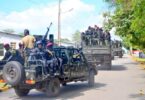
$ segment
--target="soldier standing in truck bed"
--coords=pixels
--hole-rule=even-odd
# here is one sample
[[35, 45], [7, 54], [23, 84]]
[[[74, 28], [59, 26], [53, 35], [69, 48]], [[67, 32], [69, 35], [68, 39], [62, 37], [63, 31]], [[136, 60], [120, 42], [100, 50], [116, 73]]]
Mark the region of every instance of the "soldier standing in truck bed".
[[85, 32], [85, 42], [87, 47], [89, 44], [89, 40], [90, 36], [89, 35], [89, 31], [87, 29]]
[[93, 35], [93, 45], [99, 45], [98, 33], [98, 29], [97, 25], [94, 26]]
[[88, 32], [87, 35], [88, 33], [87, 37], [89, 46], [91, 46], [92, 42], [91, 44], [92, 36], [91, 38], [92, 34], [92, 29], [90, 25], [88, 28]]
[[82, 39], [81, 43], [83, 47], [85, 44], [85, 33], [83, 31], [81, 34], [81, 41]]
[[99, 28], [98, 33], [99, 45], [102, 46], [103, 44], [103, 32], [102, 28]]
[[35, 37], [30, 35], [29, 32], [28, 28], [27, 30], [26, 28], [24, 31], [24, 37], [22, 38], [22, 42], [24, 46], [25, 49], [33, 49], [34, 48], [35, 38]]
[[106, 40], [106, 44], [109, 45], [110, 45], [111, 41], [111, 36], [109, 32], [106, 32], [106, 37], [105, 35]]

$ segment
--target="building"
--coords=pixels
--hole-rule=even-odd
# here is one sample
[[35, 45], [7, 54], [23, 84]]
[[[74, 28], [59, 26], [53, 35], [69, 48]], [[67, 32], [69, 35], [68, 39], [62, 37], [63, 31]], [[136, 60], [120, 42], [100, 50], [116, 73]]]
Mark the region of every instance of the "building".
[[11, 47], [11, 48], [16, 49], [18, 49], [18, 45], [22, 37], [21, 35], [9, 33], [3, 32], [0, 31], [0, 56], [4, 56], [4, 51], [5, 53], [3, 46], [3, 44], [9, 43]]

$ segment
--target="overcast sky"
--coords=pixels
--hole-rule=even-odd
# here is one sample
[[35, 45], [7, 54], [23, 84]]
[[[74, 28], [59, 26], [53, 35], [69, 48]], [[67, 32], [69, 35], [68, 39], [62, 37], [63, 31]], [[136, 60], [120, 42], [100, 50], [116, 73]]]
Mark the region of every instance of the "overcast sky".
[[[7, 29], [14, 29], [17, 33], [22, 32], [26, 28], [30, 29], [31, 34], [44, 34], [46, 30], [46, 28], [49, 24], [51, 21], [53, 24], [50, 31], [51, 34], [55, 34], [55, 38], [57, 38], [57, 33], [58, 5], [58, 0], [0, 0], [0, 30]], [[107, 4], [102, 0], [62, 0], [61, 7], [62, 11], [61, 18], [61, 35], [63, 38], [67, 38], [71, 39], [73, 33], [77, 30], [84, 31], [89, 25], [94, 26], [95, 24], [101, 26], [102, 26], [102, 20], [103, 22], [102, 13], [108, 10]], [[68, 10], [73, 8], [72, 12], [67, 12]], [[62, 13], [65, 12], [67, 13]]]

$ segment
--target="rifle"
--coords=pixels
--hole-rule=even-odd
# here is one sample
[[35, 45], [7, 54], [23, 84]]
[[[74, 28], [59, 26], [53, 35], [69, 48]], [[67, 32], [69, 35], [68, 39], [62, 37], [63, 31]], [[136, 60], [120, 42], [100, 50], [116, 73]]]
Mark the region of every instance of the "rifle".
[[44, 48], [45, 48], [47, 43], [47, 39], [48, 33], [52, 24], [52, 21], [49, 26], [48, 28], [47, 26], [47, 30], [43, 38], [42, 39], [42, 43]]

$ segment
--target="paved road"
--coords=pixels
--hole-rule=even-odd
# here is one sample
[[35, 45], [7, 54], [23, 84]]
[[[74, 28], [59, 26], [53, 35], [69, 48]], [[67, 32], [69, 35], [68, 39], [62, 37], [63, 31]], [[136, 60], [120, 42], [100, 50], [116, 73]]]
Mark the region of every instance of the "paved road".
[[56, 98], [47, 98], [43, 93], [32, 90], [28, 96], [24, 98], [20, 98], [16, 96], [12, 88], [11, 90], [1, 93], [0, 94], [0, 100], [53, 100], [51, 99], [66, 100], [70, 99], [79, 100], [145, 100], [145, 95], [140, 95], [140, 91], [141, 89], [144, 93], [145, 91], [145, 70], [144, 70], [136, 63], [132, 61], [129, 57], [130, 56], [125, 56], [125, 57], [121, 59], [117, 58], [113, 61], [113, 67], [111, 71], [99, 71], [99, 73], [95, 78], [96, 83], [94, 88], [88, 88], [86, 83], [78, 83], [72, 84], [72, 83], [65, 87], [62, 87], [61, 90], [60, 96]]

